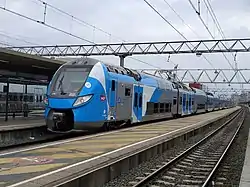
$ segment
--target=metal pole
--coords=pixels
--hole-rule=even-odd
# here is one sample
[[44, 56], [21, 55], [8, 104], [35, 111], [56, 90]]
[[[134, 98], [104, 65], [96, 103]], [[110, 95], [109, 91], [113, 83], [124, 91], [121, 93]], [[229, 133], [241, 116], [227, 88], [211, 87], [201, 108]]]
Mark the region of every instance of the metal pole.
[[24, 100], [24, 117], [28, 117], [28, 109], [27, 104], [28, 100], [27, 91], [27, 84], [25, 84], [25, 92], [24, 97], [25, 95]]
[[120, 57], [120, 66], [123, 67], [124, 67], [124, 62], [125, 56], [123, 55], [118, 56]]
[[9, 96], [9, 79], [7, 79], [7, 85], [6, 96], [6, 100], [5, 113], [5, 121], [8, 121], [8, 108], [9, 100], [8, 102]]

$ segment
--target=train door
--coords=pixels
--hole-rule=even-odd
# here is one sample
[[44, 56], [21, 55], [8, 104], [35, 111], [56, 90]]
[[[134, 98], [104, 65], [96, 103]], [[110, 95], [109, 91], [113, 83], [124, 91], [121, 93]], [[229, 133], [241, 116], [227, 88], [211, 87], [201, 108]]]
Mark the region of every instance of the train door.
[[116, 116], [116, 119], [119, 120], [126, 120], [130, 119], [132, 112], [132, 86], [133, 85], [129, 84], [118, 83], [117, 98]]
[[172, 116], [174, 116], [178, 115], [178, 111], [177, 98], [174, 94], [173, 97], [173, 99], [171, 107]]
[[171, 111], [173, 116], [178, 116], [179, 104], [179, 99], [176, 98], [179, 98], [179, 91], [178, 87], [174, 84], [172, 85], [173, 89], [172, 96], [172, 100]]
[[179, 90], [178, 99], [179, 100], [178, 105], [178, 114], [181, 116], [183, 113], [183, 102], [182, 91]]
[[117, 94], [117, 84], [118, 80], [116, 78], [112, 78], [110, 84], [111, 84], [109, 94], [109, 98], [110, 114], [113, 119], [117, 118], [116, 117], [116, 113], [115, 115], [116, 108]]
[[196, 109], [195, 96], [193, 92], [192, 97], [192, 113], [193, 115], [196, 111]]
[[189, 93], [184, 94], [186, 95], [186, 114], [189, 114]]
[[192, 112], [192, 94], [190, 92], [189, 97], [189, 114], [193, 113]]
[[186, 94], [185, 91], [182, 95], [182, 106], [183, 114], [187, 113], [186, 112]]
[[133, 122], [138, 122], [142, 121], [142, 111], [143, 95], [143, 88], [139, 85], [134, 85], [133, 102], [133, 111], [135, 116], [133, 118]]
[[205, 109], [206, 113], [209, 109], [209, 100], [208, 96], [206, 96]]

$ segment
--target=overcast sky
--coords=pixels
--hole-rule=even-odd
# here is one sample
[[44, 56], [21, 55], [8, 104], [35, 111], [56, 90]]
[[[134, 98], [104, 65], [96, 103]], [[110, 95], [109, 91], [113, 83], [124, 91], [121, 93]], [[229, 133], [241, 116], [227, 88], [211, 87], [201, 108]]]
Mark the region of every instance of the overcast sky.
[[[111, 37], [106, 34], [74, 20], [70, 17], [66, 16], [52, 8], [48, 7], [46, 17], [46, 23], [96, 43], [119, 42], [123, 40], [131, 42], [156, 41], [163, 41], [184, 40], [181, 36], [163, 20], [142, 0], [70, 0], [50, 0], [48, 3], [80, 19], [98, 27], [111, 34]], [[87, 44], [87, 42], [54, 30], [2, 10], [0, 10], [0, 43], [5, 43], [16, 46], [38, 44], [42, 45], [69, 44]], [[250, 33], [250, 0], [209, 0], [218, 19], [226, 37], [231, 38], [249, 37]], [[211, 37], [200, 21], [197, 15], [187, 0], [166, 0], [176, 11], [192, 29], [191, 31], [175, 14], [163, 0], [149, 0], [150, 3], [188, 39], [211, 39]], [[213, 67], [201, 57], [190, 55], [171, 55], [170, 60], [173, 63], [167, 62], [168, 55], [140, 56], [135, 57], [155, 66], [163, 68], [173, 68], [174, 64], [179, 64], [179, 68], [231, 68], [222, 54], [210, 54], [205, 56], [212, 62]], [[44, 12], [44, 5], [37, 0], [0, 0], [0, 6], [4, 7], [37, 20], [43, 20]], [[222, 38], [213, 22], [211, 17], [208, 13], [203, 0], [201, 0], [201, 15], [207, 25], [215, 38]], [[237, 54], [238, 68], [250, 68], [249, 60], [250, 54]], [[127, 67], [136, 68], [154, 68], [131, 59], [127, 57], [125, 64]], [[110, 63], [118, 64], [120, 60], [116, 57], [97, 57]], [[231, 54], [226, 54], [231, 63], [233, 63], [233, 58]], [[250, 79], [250, 73], [245, 73], [246, 78]], [[197, 0], [192, 1], [197, 7]], [[193, 29], [198, 35], [194, 34]]]

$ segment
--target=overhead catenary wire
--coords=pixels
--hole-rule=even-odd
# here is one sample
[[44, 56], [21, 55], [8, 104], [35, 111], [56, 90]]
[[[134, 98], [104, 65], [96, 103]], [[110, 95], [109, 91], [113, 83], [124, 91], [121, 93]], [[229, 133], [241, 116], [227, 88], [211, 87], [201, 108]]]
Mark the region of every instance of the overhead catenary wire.
[[[198, 17], [208, 32], [210, 36], [214, 39], [215, 39], [215, 38], [204, 21], [201, 16], [199, 12], [198, 14], [197, 11], [191, 0], [188, 0], [191, 6], [195, 11], [197, 13]], [[223, 55], [226, 60], [232, 69], [235, 69], [232, 65], [229, 60], [223, 52], [222, 53]], [[210, 10], [209, 12], [211, 13]], [[219, 45], [218, 47], [220, 48]]]
[[[211, 16], [214, 21], [217, 28], [223, 39], [227, 38], [226, 37], [221, 26], [220, 25], [220, 24], [216, 15], [210, 2], [210, 0], [204, 0], [205, 5], [209, 12]], [[231, 53], [230, 53], [232, 56], [234, 60], [233, 60], [235, 65], [235, 69], [239, 68], [237, 66], [237, 64], [235, 58], [235, 56], [237, 53], [235, 55]], [[241, 79], [237, 76], [238, 81]]]
[[17, 41], [20, 41], [25, 43], [35, 45], [39, 45], [36, 43], [30, 42], [26, 40], [22, 39], [7, 35], [8, 34], [2, 33], [0, 30], [0, 35], [7, 38], [13, 39]]
[[[186, 23], [184, 19], [179, 15], [181, 14], [178, 14], [176, 10], [165, 0], [163, 0], [169, 7], [177, 16], [182, 22], [182, 23], [188, 27], [196, 36], [200, 38], [199, 34], [190, 26]], [[203, 55], [202, 57], [215, 69], [211, 62], [211, 61], [208, 60], [206, 56]]]
[[198, 37], [200, 37], [198, 33], [189, 25], [185, 22], [185, 20], [179, 15], [181, 14], [178, 14], [176, 10], [166, 1], [168, 0], [163, 0], [168, 6], [176, 15], [182, 22], [185, 26], [186, 26]]
[[[187, 41], [189, 40], [176, 28], [175, 28], [173, 24], [171, 24], [171, 22], [166, 19], [155, 7], [146, 0], [142, 0], [155, 12], [167, 23], [183, 38]], [[215, 69], [215, 68], [211, 62], [203, 55], [203, 59], [204, 57], [206, 61]], [[166, 3], [169, 5], [171, 4]], [[174, 11], [174, 12], [178, 13], [175, 11]], [[184, 21], [183, 18], [182, 20]]]
[[[75, 20], [83, 24], [93, 28], [95, 30], [97, 30], [106, 34], [111, 37], [115, 39], [121, 40], [123, 42], [127, 42], [127, 41], [106, 31], [101, 28], [100, 28], [95, 25], [93, 25], [67, 12], [54, 6], [53, 5], [48, 3], [41, 0], [36, 0], [45, 5], [46, 3], [47, 7], [49, 7], [69, 17], [73, 19], [71, 20]], [[148, 65], [154, 67], [158, 69], [160, 69], [160, 67], [155, 66], [146, 62], [141, 60], [134, 57], [127, 57], [130, 58], [134, 60]]]
[[213, 7], [212, 7], [210, 2], [208, 1], [210, 0], [207, 0], [207, 4], [206, 1], [204, 1], [207, 8], [209, 11], [209, 7], [213, 16], [214, 16], [215, 22], [216, 23], [218, 27], [217, 27], [222, 36], [223, 40], [224, 39], [226, 38], [222, 28], [221, 27], [216, 15], [213, 9]]
[[10, 44], [2, 41], [0, 41], [0, 45], [8, 47], [12, 47], [14, 46]]
[[174, 27], [175, 26], [171, 24], [170, 21], [169, 21], [157, 10], [156, 9], [153, 5], [150, 4], [147, 0], [143, 0], [153, 11], [154, 9], [155, 14], [156, 13], [167, 23], [182, 37], [186, 40], [188, 40], [178, 29]]
[[36, 0], [45, 5], [46, 3], [47, 7], [49, 7], [65, 15], [66, 15], [74, 20], [75, 20], [81, 23], [94, 29], [104, 33], [107, 35], [113, 37], [111, 38], [115, 38], [124, 42], [127, 42], [121, 38], [110, 33], [104, 30], [103, 29], [89, 23], [88, 22], [81, 19], [65, 11], [54, 6], [53, 5], [41, 0]]
[[[204, 3], [207, 9], [215, 24], [215, 25], [217, 28], [219, 32], [223, 39], [226, 39], [226, 37], [224, 33], [222, 28], [221, 27], [217, 17], [210, 2], [208, 1], [210, 0], [205, 1], [207, 0], [204, 0]], [[231, 53], [230, 53], [232, 56], [234, 59], [234, 55]]]
[[14, 11], [0, 6], [0, 10], [1, 9], [8, 12], [16, 15], [29, 20], [39, 24], [43, 25], [47, 27], [58, 31], [71, 36], [78, 39], [82, 40], [89, 43], [94, 44], [93, 42], [89, 40], [82, 37], [80, 37], [74, 34], [70, 33], [66, 31], [53, 26], [45, 23], [43, 22], [32, 18], [19, 13]]
[[[94, 45], [97, 44], [87, 39], [71, 33], [62, 29], [58, 28], [54, 26], [43, 22], [44, 21], [37, 20], [33, 18], [27, 16], [14, 11], [7, 8], [3, 7], [0, 6], [0, 10], [1, 9], [8, 12], [18, 16], [29, 20], [39, 24], [43, 25], [47, 27], [63, 33], [67, 35], [69, 35], [77, 39], [79, 39]], [[160, 69], [160, 67], [158, 67], [143, 61], [135, 58], [133, 57], [131, 57], [132, 59], [145, 64], [149, 65], [158, 69]]]
[[[210, 3], [209, 4], [209, 0], [207, 4], [206, 0], [203, 0], [208, 12], [209, 13], [219, 32], [223, 39], [225, 39], [225, 35], [223, 31], [215, 14]], [[191, 1], [192, 0], [188, 0], [190, 5], [194, 9], [200, 20], [212, 38], [215, 39], [215, 38], [212, 34], [208, 27], [205, 23], [203, 19], [202, 18], [200, 13], [198, 13], [193, 4]], [[226, 55], [222, 52], [222, 54], [229, 65], [236, 73], [236, 67], [233, 66], [230, 62]], [[238, 81], [240, 81], [239, 77], [237, 77]], [[219, 47], [218, 45], [219, 49], [221, 49], [220, 46]], [[231, 52], [232, 56], [234, 55]], [[211, 7], [211, 11], [210, 9]]]

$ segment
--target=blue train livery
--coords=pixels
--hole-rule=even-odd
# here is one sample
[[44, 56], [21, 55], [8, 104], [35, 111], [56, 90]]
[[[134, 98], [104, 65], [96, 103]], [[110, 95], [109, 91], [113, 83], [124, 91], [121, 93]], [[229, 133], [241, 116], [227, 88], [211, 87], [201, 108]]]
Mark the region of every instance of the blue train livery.
[[48, 87], [45, 102], [46, 106], [45, 115], [46, 123], [49, 130], [55, 132], [66, 132], [87, 130], [108, 129], [111, 127], [117, 127], [122, 125], [159, 119], [183, 116], [229, 107], [230, 103], [214, 97], [212, 93], [207, 93], [201, 90], [189, 87], [180, 82], [176, 82], [152, 75], [127, 68], [112, 65], [101, 62], [94, 59], [86, 58], [82, 58], [77, 60], [66, 63], [59, 68], [54, 75]]

